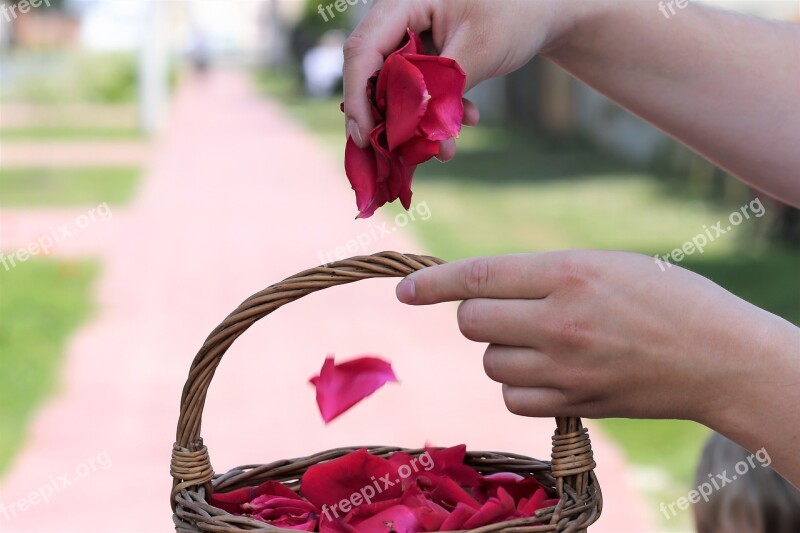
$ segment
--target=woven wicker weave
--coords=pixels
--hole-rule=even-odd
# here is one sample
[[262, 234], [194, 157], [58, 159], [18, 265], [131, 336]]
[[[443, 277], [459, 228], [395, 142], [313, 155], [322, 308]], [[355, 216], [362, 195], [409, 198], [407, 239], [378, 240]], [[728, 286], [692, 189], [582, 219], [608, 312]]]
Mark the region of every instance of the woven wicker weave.
[[[229, 514], [207, 503], [212, 491], [225, 492], [248, 486], [254, 486], [269, 480], [280, 481], [297, 491], [301, 476], [310, 466], [339, 457], [363, 447], [335, 449], [307, 457], [281, 460], [269, 464], [241, 466], [222, 475], [214, 475], [206, 447], [200, 435], [203, 409], [209, 386], [222, 357], [235, 340], [254, 323], [284, 305], [319, 290], [364, 279], [380, 277], [403, 277], [417, 270], [444, 262], [436, 258], [392, 252], [385, 252], [369, 256], [356, 257], [305, 271], [290, 277], [248, 298], [211, 333], [194, 359], [183, 391], [176, 440], [172, 451], [171, 470], [173, 485], [170, 499], [176, 531], [180, 533], [201, 532], [235, 533], [247, 531], [292, 532], [253, 519]], [[550, 463], [519, 455], [495, 452], [469, 452], [466, 462], [481, 473], [512, 472], [535, 478], [544, 485], [555, 489], [560, 499], [557, 505], [539, 511], [536, 517], [482, 527], [471, 532], [581, 532], [598, 519], [602, 508], [602, 498], [599, 485], [593, 471], [595, 464], [588, 434], [578, 418], [557, 418]], [[367, 447], [372, 454], [386, 457], [400, 450], [418, 456], [425, 450], [408, 450], [392, 447]]]

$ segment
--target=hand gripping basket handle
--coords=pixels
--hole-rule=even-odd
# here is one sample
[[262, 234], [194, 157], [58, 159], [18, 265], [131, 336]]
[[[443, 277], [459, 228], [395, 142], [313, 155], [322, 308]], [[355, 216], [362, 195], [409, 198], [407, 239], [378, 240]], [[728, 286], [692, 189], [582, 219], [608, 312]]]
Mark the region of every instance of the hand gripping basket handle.
[[[383, 252], [374, 255], [355, 257], [304, 271], [258, 292], [246, 300], [221, 323], [208, 337], [194, 359], [182, 395], [176, 439], [172, 452], [171, 471], [173, 482], [171, 501], [174, 511], [176, 504], [176, 497], [182, 490], [201, 486], [206, 489], [206, 497], [210, 497], [212, 490], [211, 482], [214, 477], [207, 450], [200, 435], [203, 411], [208, 389], [217, 367], [225, 353], [235, 340], [254, 323], [286, 304], [319, 290], [364, 279], [384, 277], [402, 277], [427, 267], [445, 263], [438, 258], [393, 252]], [[575, 501], [587, 493], [595, 464], [588, 434], [578, 418], [558, 417], [552, 451], [552, 471], [559, 497], [568, 492]]]

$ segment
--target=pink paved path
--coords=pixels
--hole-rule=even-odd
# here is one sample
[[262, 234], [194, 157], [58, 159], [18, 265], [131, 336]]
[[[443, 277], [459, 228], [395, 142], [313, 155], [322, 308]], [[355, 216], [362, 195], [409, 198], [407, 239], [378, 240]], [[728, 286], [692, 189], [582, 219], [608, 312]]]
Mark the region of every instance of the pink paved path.
[[[99, 252], [105, 264], [97, 289], [98, 313], [70, 342], [60, 391], [33, 422], [27, 444], [3, 483], [0, 500], [7, 505], [52, 482], [58, 487], [47, 505], [39, 503], [11, 518], [0, 507], [0, 532], [166, 532], [171, 530], [168, 469], [181, 389], [194, 353], [209, 331], [246, 296], [288, 275], [319, 263], [318, 252], [332, 249], [390, 218], [353, 221], [354, 201], [340, 167], [307, 133], [288, 121], [276, 106], [257, 97], [240, 74], [219, 74], [203, 82], [189, 82], [179, 91], [165, 136], [153, 157], [144, 184], [132, 208], [64, 243], [58, 253]], [[209, 394], [203, 433], [217, 473], [240, 464], [265, 462], [343, 445], [378, 443], [418, 446], [426, 442], [443, 445], [467, 442], [472, 448], [505, 450], [547, 457], [554, 423], [548, 419], [522, 419], [505, 411], [499, 388], [482, 373], [482, 347], [460, 337], [455, 321], [455, 306], [409, 308], [394, 301], [392, 280], [379, 280], [337, 288], [313, 295], [272, 315], [241, 338], [221, 365]], [[403, 385], [389, 386], [326, 429], [321, 422], [307, 378], [316, 371], [329, 350], [343, 357], [374, 351], [392, 359]], [[648, 508], [632, 486], [630, 474], [616, 449], [594, 427], [593, 437], [606, 504], [604, 515], [592, 532], [649, 531]], [[368, 252], [386, 249], [421, 252], [406, 228], [369, 244]], [[10, 229], [2, 235], [6, 248], [23, 244], [38, 232], [30, 220], [18, 231]], [[72, 484], [62, 488], [63, 473]]]

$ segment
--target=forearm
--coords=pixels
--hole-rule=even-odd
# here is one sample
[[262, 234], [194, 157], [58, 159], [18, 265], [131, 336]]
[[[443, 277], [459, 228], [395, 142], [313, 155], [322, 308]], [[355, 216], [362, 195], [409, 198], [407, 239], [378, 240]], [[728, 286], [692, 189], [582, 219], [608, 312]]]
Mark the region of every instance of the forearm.
[[[753, 452], [764, 449], [771, 459], [771, 467], [800, 489], [800, 329], [777, 317], [763, 313], [767, 316], [757, 334], [747, 335], [754, 338], [743, 339], [738, 344], [745, 352], [741, 356], [752, 361], [750, 368], [738, 376], [722, 375], [719, 383], [714, 384], [722, 401], [718, 406], [700, 413], [696, 419]], [[740, 331], [752, 331], [743, 326]]]
[[559, 43], [545, 55], [579, 79], [755, 187], [796, 206], [800, 204], [800, 26], [767, 21], [692, 4], [666, 19], [659, 10], [658, 1], [611, 0], [597, 3], [568, 29]]

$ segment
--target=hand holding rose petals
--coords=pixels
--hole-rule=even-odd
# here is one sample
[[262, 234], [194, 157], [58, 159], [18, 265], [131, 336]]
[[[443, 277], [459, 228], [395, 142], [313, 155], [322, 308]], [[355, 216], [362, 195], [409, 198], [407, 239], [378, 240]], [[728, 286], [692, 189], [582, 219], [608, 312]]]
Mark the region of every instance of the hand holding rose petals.
[[464, 113], [462, 97], [466, 81], [465, 73], [454, 60], [442, 57], [423, 55], [423, 46], [418, 36], [409, 30], [407, 43], [387, 58], [382, 69], [374, 74], [368, 83], [367, 91], [376, 125], [369, 135], [370, 144], [365, 148], [359, 148], [350, 137], [347, 142], [345, 154], [345, 170], [356, 195], [358, 218], [369, 218], [378, 207], [399, 198], [404, 208], [409, 209], [412, 194], [411, 185], [416, 166], [439, 154], [439, 142], [458, 136]]
[[389, 382], [398, 382], [390, 363], [374, 357], [363, 357], [336, 365], [333, 356], [328, 356], [318, 376], [311, 378], [310, 382], [317, 388], [317, 402], [324, 421], [328, 423]]

